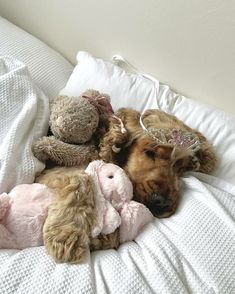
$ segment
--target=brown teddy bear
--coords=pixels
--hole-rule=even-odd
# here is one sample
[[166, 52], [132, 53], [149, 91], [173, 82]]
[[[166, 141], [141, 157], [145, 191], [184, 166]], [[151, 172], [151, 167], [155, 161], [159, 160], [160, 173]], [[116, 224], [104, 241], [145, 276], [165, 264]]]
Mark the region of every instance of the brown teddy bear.
[[110, 97], [105, 94], [101, 94], [95, 90], [88, 90], [78, 97], [58, 96], [52, 103], [49, 124], [53, 136], [45, 136], [36, 141], [33, 145], [33, 152], [36, 158], [43, 162], [50, 161], [58, 165], [67, 166], [77, 166], [82, 164], [86, 164], [92, 160], [97, 158], [96, 138], [106, 129], [108, 122], [107, 117], [114, 112], [113, 111], [110, 102]]

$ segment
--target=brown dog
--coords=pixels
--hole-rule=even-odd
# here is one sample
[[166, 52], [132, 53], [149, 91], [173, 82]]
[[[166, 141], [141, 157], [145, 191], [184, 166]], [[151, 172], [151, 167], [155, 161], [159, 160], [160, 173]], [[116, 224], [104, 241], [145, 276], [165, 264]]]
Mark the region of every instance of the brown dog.
[[[111, 118], [109, 128], [102, 140], [100, 146], [100, 157], [104, 160], [114, 162], [124, 168], [133, 183], [135, 200], [144, 203], [152, 212], [155, 216], [164, 217], [171, 215], [176, 210], [180, 195], [179, 178], [183, 172], [190, 171], [198, 171], [204, 173], [209, 173], [213, 171], [217, 162], [215, 154], [212, 147], [201, 133], [188, 127], [181, 121], [175, 117], [159, 110], [146, 110], [141, 118], [139, 112], [132, 109], [123, 108], [118, 111], [116, 115], [120, 118], [125, 126], [127, 132], [122, 134], [119, 123], [116, 119]], [[180, 143], [176, 144], [171, 144], [173, 135], [175, 131], [181, 134], [181, 141], [187, 141], [189, 135], [197, 141], [197, 148], [189, 145], [190, 148], [181, 148]], [[162, 141], [162, 137], [165, 138], [165, 142]], [[191, 140], [192, 145], [195, 141]]]

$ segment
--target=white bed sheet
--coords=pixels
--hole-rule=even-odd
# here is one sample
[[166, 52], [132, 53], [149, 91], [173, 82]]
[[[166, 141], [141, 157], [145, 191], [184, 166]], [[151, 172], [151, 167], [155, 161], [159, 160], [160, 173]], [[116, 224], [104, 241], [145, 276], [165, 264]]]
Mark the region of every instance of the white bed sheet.
[[[146, 227], [135, 241], [124, 244], [117, 250], [99, 251], [91, 254], [83, 265], [55, 264], [51, 258], [46, 254], [44, 247], [30, 248], [22, 251], [0, 250], [0, 294], [22, 293], [142, 293], [235, 293], [235, 186], [225, 179], [234, 180], [234, 158], [231, 158], [231, 168], [220, 164], [214, 177], [197, 173], [189, 174], [182, 179], [182, 197], [177, 213], [167, 219], [157, 219]], [[226, 140], [225, 134], [221, 129], [225, 120], [233, 124], [233, 118], [223, 113], [220, 118], [221, 125], [208, 119], [210, 113], [207, 108], [188, 99], [176, 96], [168, 105], [168, 112], [176, 114], [191, 125], [195, 123], [199, 116], [204, 119], [204, 127], [215, 129], [219, 125], [219, 129], [211, 134], [210, 140], [216, 139], [218, 143]], [[227, 157], [231, 156], [235, 147], [233, 139], [234, 134], [232, 134], [232, 145]], [[223, 147], [217, 150], [220, 155]], [[220, 148], [220, 144], [216, 144], [216, 148]]]
[[146, 227], [135, 241], [124, 244], [117, 250], [99, 251], [91, 254], [86, 262], [81, 265], [55, 264], [42, 247], [27, 249], [22, 251], [2, 250], [0, 254], [0, 294], [19, 293], [39, 293], [122, 293], [204, 293], [235, 293], [235, 230], [234, 226], [235, 212], [235, 187], [213, 177], [200, 174], [193, 174], [183, 178], [184, 189], [180, 206], [175, 215], [167, 219], [156, 220]]

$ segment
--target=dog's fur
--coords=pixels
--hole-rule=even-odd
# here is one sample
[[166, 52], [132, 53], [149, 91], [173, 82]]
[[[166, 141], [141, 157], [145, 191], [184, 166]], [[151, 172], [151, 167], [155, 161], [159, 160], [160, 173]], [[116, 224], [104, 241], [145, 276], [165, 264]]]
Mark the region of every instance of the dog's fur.
[[[115, 118], [110, 116], [109, 127], [100, 141], [100, 158], [108, 162], [113, 162], [124, 168], [133, 183], [135, 200], [140, 201], [150, 208], [154, 215], [161, 217], [169, 216], [176, 210], [180, 195], [179, 178], [184, 171], [199, 171], [205, 173], [212, 172], [216, 164], [216, 157], [211, 146], [203, 135], [199, 132], [190, 128], [173, 116], [157, 110], [149, 110], [144, 113], [143, 120], [146, 127], [163, 128], [179, 128], [196, 134], [200, 140], [200, 150], [195, 154], [191, 151], [173, 150], [172, 146], [166, 145], [159, 146], [141, 127], [139, 123], [140, 113], [132, 109], [122, 108], [116, 114], [122, 121], [126, 129], [125, 133], [121, 133], [120, 122]], [[101, 249], [116, 248], [119, 244], [119, 235], [117, 231], [108, 236], [100, 236], [92, 241], [89, 237], [92, 227], [96, 220], [94, 205], [94, 192], [88, 175], [80, 168], [60, 168], [62, 167], [44, 171], [42, 175], [37, 178], [37, 182], [45, 184], [53, 190], [55, 198], [49, 209], [48, 217], [44, 226], [44, 240], [46, 248], [56, 261], [76, 263], [83, 261], [88, 244], [92, 250]], [[163, 199], [167, 199], [169, 204], [162, 208], [152, 201], [152, 193], [160, 193]]]
[[[200, 141], [200, 149], [196, 154], [192, 151], [181, 150], [177, 148], [173, 151], [174, 147], [167, 145], [163, 145], [159, 146], [142, 128], [139, 122], [140, 118], [140, 113], [132, 109], [123, 108], [118, 111], [116, 115], [120, 118], [124, 124], [127, 132], [123, 134], [120, 129], [119, 122], [113, 118], [110, 119], [110, 126], [108, 130], [101, 141], [100, 148], [100, 157], [104, 160], [116, 163], [125, 169], [133, 184], [135, 200], [143, 203], [148, 206], [155, 216], [164, 217], [171, 215], [176, 210], [180, 195], [179, 178], [182, 173], [188, 171], [198, 171], [204, 173], [211, 173], [215, 168], [217, 161], [215, 154], [212, 147], [204, 136], [196, 130], [190, 128], [177, 118], [164, 112], [157, 110], [146, 110], [142, 118], [144, 124], [147, 128], [170, 129], [178, 128], [189, 132], [196, 135]], [[168, 198], [170, 204], [163, 209], [154, 204], [150, 196], [154, 193], [160, 193], [164, 198]]]

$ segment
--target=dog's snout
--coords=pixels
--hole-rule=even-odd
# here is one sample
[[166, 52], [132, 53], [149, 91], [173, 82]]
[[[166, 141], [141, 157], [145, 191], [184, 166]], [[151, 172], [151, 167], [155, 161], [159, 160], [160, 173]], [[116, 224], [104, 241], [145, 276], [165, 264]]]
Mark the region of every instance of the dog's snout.
[[158, 192], [155, 192], [150, 195], [150, 196], [147, 203], [146, 204], [147, 206], [150, 210], [155, 216], [159, 216], [163, 214], [165, 214], [169, 211], [170, 211], [172, 204], [172, 200], [166, 196]]
[[153, 194], [152, 192], [150, 203], [151, 201], [152, 206], [155, 206], [160, 208], [164, 208], [169, 206], [170, 204], [170, 200], [167, 198], [161, 195], [160, 193], [154, 192]]

